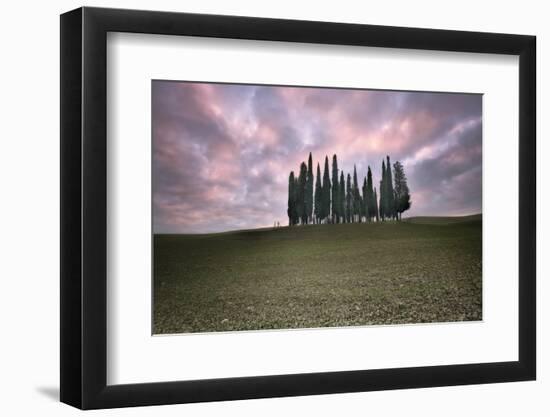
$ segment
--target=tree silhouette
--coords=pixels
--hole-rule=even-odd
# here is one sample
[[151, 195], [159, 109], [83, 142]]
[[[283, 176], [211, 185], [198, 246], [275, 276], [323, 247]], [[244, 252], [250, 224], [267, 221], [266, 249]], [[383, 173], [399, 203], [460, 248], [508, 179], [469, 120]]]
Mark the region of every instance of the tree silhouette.
[[395, 185], [394, 189], [396, 213], [399, 215], [398, 219], [401, 220], [402, 213], [407, 210], [411, 207], [410, 195], [406, 177], [403, 166], [399, 161], [396, 161], [393, 166], [394, 168], [394, 181]]
[[382, 171], [379, 189], [380, 190], [379, 203], [379, 209], [380, 219], [384, 222], [386, 215], [386, 209], [387, 201], [385, 193], [386, 193], [386, 185], [387, 177], [385, 165], [385, 161], [383, 159], [382, 164]]
[[307, 174], [306, 189], [305, 205], [306, 211], [306, 224], [311, 222], [313, 211], [313, 184], [314, 180], [313, 175], [313, 169], [312, 156], [311, 152], [309, 153]]
[[298, 210], [298, 214], [301, 224], [307, 224], [306, 192], [307, 186], [307, 168], [306, 164], [302, 161], [300, 168], [300, 172], [298, 180], [298, 202], [297, 206]]
[[372, 174], [370, 166], [368, 167], [367, 178], [366, 203], [367, 213], [367, 220], [371, 222], [374, 216], [375, 218], [375, 205], [377, 205], [376, 198], [373, 192], [373, 187]]
[[338, 195], [338, 203], [339, 215], [341, 218], [341, 222], [345, 222], [346, 220], [346, 205], [345, 201], [346, 197], [345, 186], [344, 173], [342, 170], [340, 173], [340, 179]]
[[378, 202], [376, 188], [375, 186], [374, 191], [374, 212], [377, 223], [378, 222], [380, 221], [379, 212]]
[[396, 213], [394, 193], [391, 167], [389, 155], [386, 158], [386, 170], [387, 174], [386, 183], [386, 189], [385, 194], [387, 199], [386, 208], [386, 215], [392, 219], [396, 219]]
[[294, 187], [294, 191], [295, 211], [294, 224], [299, 225], [300, 223], [300, 201], [299, 178], [295, 176]]
[[354, 165], [353, 181], [352, 194], [353, 204], [353, 208], [354, 222], [361, 222], [360, 216], [361, 212], [361, 199], [358, 184], [356, 166]]
[[338, 194], [339, 190], [338, 175], [338, 169], [337, 156], [338, 155], [334, 154], [332, 164], [332, 201], [332, 223], [339, 223], [339, 198]]
[[353, 218], [353, 201], [352, 194], [353, 192], [351, 186], [351, 177], [349, 173], [347, 174], [346, 191], [346, 221], [347, 223], [351, 223]]
[[287, 212], [289, 220], [289, 226], [295, 225], [296, 212], [295, 189], [295, 182], [294, 173], [292, 170], [289, 176], [288, 193], [288, 205]]
[[323, 178], [322, 187], [323, 191], [322, 193], [323, 199], [322, 204], [323, 210], [323, 214], [322, 216], [323, 220], [328, 218], [330, 216], [331, 194], [330, 196], [331, 190], [331, 186], [329, 173], [329, 169], [328, 156], [325, 157], [325, 162]]
[[318, 162], [317, 166], [317, 170], [315, 188], [315, 223], [319, 225], [322, 215], [322, 189], [321, 182], [320, 167]]
[[367, 186], [367, 180], [365, 176], [362, 188], [361, 211], [361, 216], [365, 218], [365, 221], [368, 221], [368, 206], [367, 201], [368, 203], [367, 193], [368, 195]]

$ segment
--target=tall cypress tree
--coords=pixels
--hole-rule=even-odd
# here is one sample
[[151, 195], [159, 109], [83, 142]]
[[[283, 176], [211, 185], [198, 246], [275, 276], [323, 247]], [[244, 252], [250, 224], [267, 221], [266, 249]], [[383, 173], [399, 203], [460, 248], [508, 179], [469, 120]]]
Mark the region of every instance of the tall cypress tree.
[[352, 195], [353, 201], [353, 205], [354, 221], [362, 222], [361, 221], [361, 199], [358, 184], [356, 167], [354, 164], [353, 182]]
[[322, 191], [321, 180], [320, 167], [318, 162], [317, 169], [316, 179], [315, 186], [315, 221], [318, 225], [319, 224], [322, 217]]
[[391, 165], [389, 156], [385, 159], [387, 160], [386, 167], [387, 176], [386, 181], [386, 192], [387, 204], [386, 208], [387, 216], [392, 219], [396, 218], [395, 202], [393, 185]]
[[339, 215], [341, 218], [341, 222], [346, 222], [346, 216], [345, 199], [346, 195], [345, 190], [345, 184], [344, 175], [343, 171], [341, 171], [340, 176], [340, 181], [338, 195], [338, 200]]
[[352, 196], [351, 181], [351, 177], [349, 173], [347, 174], [346, 191], [346, 219], [347, 223], [351, 223], [353, 218], [353, 203]]
[[300, 222], [300, 194], [299, 177], [295, 175], [294, 190], [294, 199], [295, 203], [294, 214], [294, 224], [299, 226]]
[[371, 221], [375, 214], [375, 204], [377, 204], [376, 199], [373, 192], [373, 186], [372, 173], [369, 165], [367, 176], [367, 194], [366, 199], [367, 213], [368, 213], [367, 217], [368, 221]]
[[410, 194], [408, 186], [406, 177], [403, 166], [399, 161], [396, 161], [393, 166], [394, 166], [394, 182], [395, 186], [394, 190], [396, 215], [398, 216], [398, 220], [401, 220], [402, 213], [410, 208], [412, 203], [410, 200]]
[[329, 172], [329, 167], [328, 156], [325, 157], [325, 162], [323, 178], [322, 187], [323, 191], [322, 196], [323, 194], [323, 200], [322, 204], [323, 210], [323, 219], [328, 218], [330, 215], [331, 186]]
[[289, 176], [288, 193], [288, 204], [287, 213], [289, 220], [289, 226], [295, 225], [295, 191], [294, 187], [295, 183], [294, 173], [292, 170]]
[[365, 218], [366, 221], [368, 221], [369, 214], [368, 213], [368, 194], [367, 179], [368, 178], [364, 177], [363, 188], [362, 186], [361, 212], [361, 216]]
[[377, 223], [378, 222], [380, 221], [379, 212], [378, 201], [377, 196], [376, 187], [374, 187], [374, 212]]
[[331, 203], [332, 209], [332, 223], [339, 223], [339, 200], [338, 193], [339, 189], [338, 176], [338, 169], [337, 156], [338, 155], [334, 154], [332, 164], [332, 205]]
[[306, 209], [306, 223], [310, 223], [312, 218], [313, 210], [313, 183], [314, 181], [313, 174], [312, 155], [310, 151], [309, 155], [307, 172], [306, 191], [305, 205]]
[[298, 180], [298, 214], [301, 224], [307, 224], [307, 207], [306, 203], [307, 197], [307, 166], [303, 161], [300, 166], [300, 172]]
[[380, 218], [383, 222], [386, 216], [386, 198], [385, 194], [386, 188], [386, 172], [385, 163], [383, 159], [382, 166], [382, 172], [379, 190], [380, 190], [379, 203], [379, 210]]

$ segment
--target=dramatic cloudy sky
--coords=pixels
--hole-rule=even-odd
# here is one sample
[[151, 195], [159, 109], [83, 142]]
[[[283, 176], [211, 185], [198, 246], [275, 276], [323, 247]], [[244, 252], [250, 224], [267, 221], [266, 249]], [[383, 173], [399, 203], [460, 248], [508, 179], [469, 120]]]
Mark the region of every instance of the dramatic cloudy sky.
[[361, 183], [370, 164], [375, 185], [379, 184], [382, 158], [389, 154], [392, 162], [399, 160], [404, 164], [413, 203], [406, 215], [463, 215], [481, 212], [482, 156], [482, 95], [362, 90], [355, 90], [153, 81], [152, 87], [153, 159], [153, 213], [154, 233], [203, 233], [274, 225], [274, 220], [286, 225], [288, 175], [291, 170], [298, 171], [300, 163], [312, 152], [315, 166], [320, 161], [322, 170], [325, 156], [337, 155], [340, 168], [349, 173], [356, 164]]

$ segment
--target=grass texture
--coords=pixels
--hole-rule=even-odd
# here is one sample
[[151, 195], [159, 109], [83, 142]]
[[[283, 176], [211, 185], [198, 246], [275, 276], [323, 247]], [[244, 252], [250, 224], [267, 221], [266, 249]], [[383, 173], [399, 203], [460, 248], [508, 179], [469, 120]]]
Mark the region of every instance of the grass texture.
[[426, 217], [411, 218], [401, 222], [324, 225], [248, 230], [214, 234], [192, 235], [154, 235], [154, 275], [153, 330], [155, 334], [224, 331], [302, 328], [482, 320], [482, 221], [479, 215], [460, 218]]

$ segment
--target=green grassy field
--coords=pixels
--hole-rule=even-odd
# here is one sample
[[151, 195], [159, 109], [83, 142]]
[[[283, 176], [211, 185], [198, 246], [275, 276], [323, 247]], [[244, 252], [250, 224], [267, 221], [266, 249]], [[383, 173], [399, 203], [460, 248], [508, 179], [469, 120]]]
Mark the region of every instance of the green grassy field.
[[205, 235], [154, 235], [154, 334], [167, 333], [301, 328], [336, 326], [482, 320], [482, 216], [469, 216], [465, 218], [414, 218], [395, 223], [349, 224], [251, 230]]

